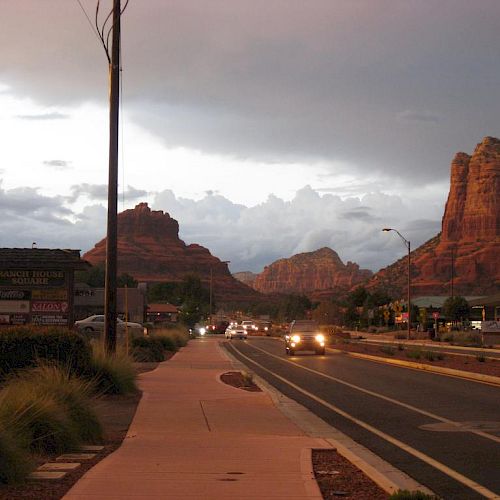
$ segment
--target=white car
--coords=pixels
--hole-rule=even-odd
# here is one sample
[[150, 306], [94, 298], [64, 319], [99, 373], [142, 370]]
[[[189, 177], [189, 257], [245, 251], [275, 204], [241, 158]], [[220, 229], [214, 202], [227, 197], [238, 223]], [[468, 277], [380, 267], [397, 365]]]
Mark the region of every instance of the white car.
[[[75, 322], [74, 326], [79, 332], [91, 335], [104, 332], [104, 323], [105, 315], [94, 315]], [[125, 327], [127, 327], [128, 333], [134, 336], [147, 334], [147, 329], [138, 323], [121, 321], [123, 320], [117, 318], [117, 330], [118, 334], [125, 334]]]
[[250, 333], [258, 330], [258, 328], [254, 321], [248, 320], [244, 320], [246, 321], [242, 321], [241, 325], [246, 331]]
[[241, 325], [232, 325], [227, 328], [225, 332], [225, 338], [231, 340], [234, 338], [238, 338], [244, 340], [248, 339], [247, 338], [247, 330]]

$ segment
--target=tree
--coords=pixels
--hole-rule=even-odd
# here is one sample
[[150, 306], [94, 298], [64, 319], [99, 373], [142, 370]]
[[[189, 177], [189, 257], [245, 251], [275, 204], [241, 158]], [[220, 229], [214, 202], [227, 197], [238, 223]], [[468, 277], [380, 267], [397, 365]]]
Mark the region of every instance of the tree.
[[468, 318], [470, 311], [470, 307], [468, 303], [464, 297], [458, 296], [454, 296], [447, 299], [443, 305], [442, 309], [443, 313], [447, 319], [453, 322], [466, 320]]
[[137, 288], [138, 284], [138, 282], [134, 277], [127, 273], [124, 273], [117, 277], [117, 286], [119, 287], [123, 287], [127, 286], [129, 288]]
[[[105, 267], [102, 263], [98, 265], [93, 266], [89, 269], [84, 271], [79, 271], [75, 273], [75, 282], [85, 283], [91, 287], [96, 288], [103, 288], [105, 285]], [[117, 287], [123, 287], [126, 285], [130, 288], [137, 288], [138, 282], [129, 273], [124, 273], [117, 277]]]

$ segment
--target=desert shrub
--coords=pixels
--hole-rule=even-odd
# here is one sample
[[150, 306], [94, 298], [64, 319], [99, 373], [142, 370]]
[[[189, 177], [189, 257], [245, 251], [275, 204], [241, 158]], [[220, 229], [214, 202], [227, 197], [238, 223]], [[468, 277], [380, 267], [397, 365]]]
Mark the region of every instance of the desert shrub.
[[404, 345], [400, 343], [397, 346], [398, 351], [404, 351], [405, 349]]
[[469, 332], [454, 332], [452, 336], [451, 342], [455, 345], [468, 346], [473, 346], [478, 347], [482, 346], [482, 341], [481, 334], [477, 333]]
[[0, 426], [0, 484], [11, 484], [20, 482], [26, 478], [33, 469], [33, 463], [28, 452], [19, 445], [10, 431]]
[[63, 406], [73, 426], [82, 442], [91, 443], [97, 443], [102, 441], [102, 427], [96, 413], [92, 408], [90, 399], [94, 389], [92, 382], [72, 375], [68, 370], [54, 365], [42, 364], [37, 367], [20, 374], [19, 379], [34, 385], [38, 394], [53, 398]]
[[[147, 336], [149, 337], [141, 337], [132, 340], [132, 355], [135, 361], [142, 362], [160, 362], [164, 360], [164, 354], [165, 350], [163, 342], [157, 337]], [[173, 341], [170, 341], [171, 345], [174, 346]]]
[[48, 394], [40, 393], [36, 384], [29, 381], [19, 379], [10, 381], [3, 391], [0, 412], [0, 426], [8, 428], [16, 438], [16, 442], [36, 453], [54, 454], [72, 450], [76, 448], [80, 442], [78, 434], [64, 406], [55, 398]]
[[30, 367], [36, 366], [39, 360], [45, 360], [51, 362], [56, 362], [66, 367], [73, 373], [82, 374], [87, 369], [91, 359], [91, 349], [88, 341], [78, 334], [67, 329], [53, 327], [49, 328], [32, 326], [11, 327], [0, 331], [0, 379], [5, 377], [9, 374]]
[[406, 339], [407, 337], [407, 333], [405, 332], [397, 332], [394, 336], [395, 339]]
[[[189, 331], [183, 328], [176, 326], [169, 328], [162, 328], [151, 331], [150, 336], [158, 338], [159, 337], [163, 338], [166, 337], [170, 338], [174, 343], [177, 348], [184, 347], [188, 343], [189, 339]], [[168, 350], [173, 350], [168, 347], [165, 348]]]
[[384, 353], [390, 356], [394, 356], [395, 352], [395, 348], [391, 346], [381, 346], [379, 350]]
[[421, 353], [420, 349], [410, 349], [412, 350], [407, 350], [405, 353], [408, 358], [413, 359], [417, 359], [417, 360], [421, 358]]
[[92, 356], [89, 368], [86, 373], [86, 377], [92, 381], [98, 393], [115, 394], [125, 394], [137, 391], [136, 380], [136, 372], [133, 366], [132, 361], [126, 354], [118, 352], [113, 355], [107, 356], [101, 344], [94, 344], [92, 347]]

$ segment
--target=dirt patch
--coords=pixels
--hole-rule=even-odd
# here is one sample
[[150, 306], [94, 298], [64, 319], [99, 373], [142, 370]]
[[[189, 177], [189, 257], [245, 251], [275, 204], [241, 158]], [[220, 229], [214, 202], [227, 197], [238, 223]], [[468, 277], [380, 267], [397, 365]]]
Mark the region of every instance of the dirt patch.
[[[31, 480], [27, 483], [16, 486], [0, 486], [0, 500], [60, 500], [78, 480], [90, 469], [96, 464], [119, 447], [123, 441], [134, 416], [142, 394], [139, 392], [135, 394], [124, 396], [104, 396], [94, 400], [92, 404], [99, 417], [104, 430], [104, 449], [99, 451], [93, 459], [88, 461], [82, 461], [80, 467], [67, 473], [64, 478], [57, 480]], [[156, 368], [159, 363], [134, 363], [139, 374]], [[37, 465], [55, 460], [55, 455], [45, 457], [37, 457], [36, 461]]]
[[[330, 347], [347, 352], [352, 352], [368, 354], [375, 356], [431, 365], [436, 366], [500, 377], [500, 361], [491, 359], [479, 360], [480, 356], [467, 356], [434, 351], [425, 346], [412, 345], [390, 346], [373, 345], [357, 342], [331, 344]], [[431, 351], [434, 357], [433, 361], [426, 358], [426, 354]], [[443, 359], [436, 359], [439, 354], [443, 355]], [[415, 354], [420, 352], [420, 356], [417, 360]], [[486, 349], [483, 354], [486, 358], [488, 354]], [[387, 353], [390, 350], [392, 354]]]
[[241, 372], [235, 371], [230, 372], [226, 372], [220, 376], [221, 381], [227, 384], [237, 388], [252, 392], [262, 392], [260, 388], [252, 381], [250, 377], [244, 376]]
[[312, 459], [314, 474], [324, 499], [351, 498], [358, 500], [387, 500], [390, 496], [360, 470], [347, 460], [334, 449], [318, 449], [312, 451]]

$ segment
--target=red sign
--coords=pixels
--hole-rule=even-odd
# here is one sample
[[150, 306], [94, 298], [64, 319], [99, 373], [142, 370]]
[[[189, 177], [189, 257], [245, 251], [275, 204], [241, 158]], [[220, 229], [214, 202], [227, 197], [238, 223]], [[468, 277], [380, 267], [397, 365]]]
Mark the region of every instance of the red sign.
[[62, 313], [66, 313], [68, 309], [68, 303], [66, 302], [37, 301], [32, 301], [32, 312], [41, 312]]
[[432, 316], [434, 319], [438, 319], [440, 317], [440, 313], [438, 312], [434, 312], [433, 311]]

